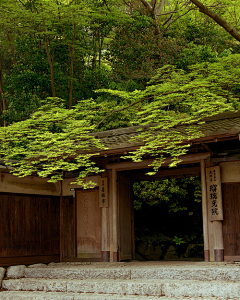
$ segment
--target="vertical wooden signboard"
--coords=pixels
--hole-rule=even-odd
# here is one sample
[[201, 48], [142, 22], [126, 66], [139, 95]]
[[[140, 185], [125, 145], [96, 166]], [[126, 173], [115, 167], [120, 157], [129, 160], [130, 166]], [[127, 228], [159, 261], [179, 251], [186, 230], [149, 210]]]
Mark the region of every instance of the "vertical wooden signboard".
[[108, 182], [107, 178], [100, 178], [99, 191], [99, 207], [103, 207], [106, 208], [108, 207]]
[[214, 167], [206, 168], [207, 189], [208, 210], [209, 220], [212, 221], [218, 221], [223, 220], [223, 213], [222, 200], [221, 181], [220, 170], [220, 166], [216, 166]]

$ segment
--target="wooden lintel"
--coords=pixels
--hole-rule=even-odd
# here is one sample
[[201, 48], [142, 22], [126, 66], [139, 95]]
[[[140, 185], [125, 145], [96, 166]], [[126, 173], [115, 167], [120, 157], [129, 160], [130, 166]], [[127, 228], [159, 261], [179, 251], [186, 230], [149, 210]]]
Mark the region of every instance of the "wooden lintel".
[[233, 161], [240, 160], [240, 157], [238, 156], [236, 157], [227, 157], [215, 158], [211, 158], [211, 162], [218, 162]]
[[192, 176], [196, 176], [200, 175], [200, 167], [193, 167], [189, 168], [181, 168], [165, 170], [161, 170], [156, 173], [157, 174], [152, 176], [146, 175], [146, 171], [139, 171], [131, 175], [132, 180], [148, 180], [155, 179], [153, 180], [163, 179], [169, 177], [173, 177]]
[[[106, 167], [108, 169], [124, 170], [137, 169], [146, 168], [150, 166], [153, 163], [154, 159], [147, 159], [140, 162], [131, 162], [133, 161], [128, 162], [124, 162], [108, 164]], [[182, 161], [182, 162], [178, 164], [185, 164], [195, 162], [199, 162], [203, 159], [206, 159], [211, 156], [209, 152], [204, 152], [206, 153], [200, 153], [184, 155], [179, 157]], [[166, 158], [165, 162], [162, 164], [166, 166], [170, 163], [171, 163], [172, 158]]]

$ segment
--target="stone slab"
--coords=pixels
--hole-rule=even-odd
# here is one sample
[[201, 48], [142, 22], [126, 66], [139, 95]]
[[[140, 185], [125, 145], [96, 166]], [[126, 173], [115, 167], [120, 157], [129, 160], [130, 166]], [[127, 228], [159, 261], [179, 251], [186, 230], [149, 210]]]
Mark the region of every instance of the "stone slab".
[[240, 293], [240, 282], [226, 281], [216, 281], [179, 280], [120, 280], [88, 279], [90, 280], [67, 279], [48, 279], [23, 278], [19, 279], [10, 279], [2, 281], [2, 287], [10, 291], [39, 291], [58, 292], [81, 293], [96, 293], [122, 295], [158, 296], [177, 297], [205, 297], [211, 297], [230, 298], [239, 297]]
[[[22, 291], [24, 292], [0, 292], [0, 299], [3, 300], [159, 300], [159, 297], [149, 296], [148, 297], [136, 295], [118, 295], [104, 294], [106, 295], [100, 294], [93, 294], [65, 293], [43, 292], [26, 292]], [[171, 300], [169, 299], [171, 298], [161, 297], [161, 300]], [[171, 299], [174, 300], [172, 297]], [[186, 300], [186, 297], [185, 299], [182, 300]], [[203, 299], [198, 299], [201, 300]], [[211, 299], [214, 300], [216, 299]]]
[[6, 269], [5, 271], [5, 268], [0, 267], [0, 286], [1, 288], [2, 281], [4, 277]]
[[100, 279], [92, 280], [62, 279], [38, 279], [23, 278], [19, 279], [15, 279], [3, 280], [2, 287], [5, 289], [12, 291], [22, 290], [25, 291], [41, 291], [60, 292], [95, 293], [109, 294], [128, 295], [143, 295], [158, 296], [162, 295], [162, 287], [163, 285], [161, 281], [157, 281], [151, 280], [152, 281], [130, 280], [106, 280]]
[[217, 267], [219, 268], [188, 268], [184, 267], [178, 268], [169, 268], [154, 268], [156, 269], [148, 268], [145, 269], [141, 268], [133, 269], [131, 272], [131, 279], [158, 279], [181, 280], [192, 280], [209, 281], [213, 280], [230, 281], [240, 281], [240, 276], [239, 267], [231, 268]]
[[[177, 297], [179, 298], [162, 296], [161, 298], [153, 296], [126, 295], [115, 295], [107, 294], [109, 295], [95, 294], [87, 294], [71, 293], [37, 292], [16, 292], [0, 292], [0, 299], [3, 300], [188, 300], [208, 300], [206, 299], [213, 300], [226, 300], [227, 298], [212, 297], [206, 298], [199, 297], [195, 298], [183, 297]], [[228, 298], [233, 300], [239, 300], [239, 296], [238, 298]]]
[[[108, 266], [104, 267], [103, 263], [95, 267], [93, 265], [63, 264], [50, 264], [49, 266], [43, 265], [27, 267], [25, 270], [24, 277], [29, 278], [48, 278], [79, 279], [150, 279], [187, 280], [202, 280], [200, 281], [213, 280], [240, 281], [240, 277], [239, 266], [233, 266], [229, 267], [223, 266], [218, 266], [209, 268], [209, 266], [199, 267], [191, 268], [193, 267], [175, 266], [167, 267], [159, 266], [144, 268], [142, 267], [130, 268], [120, 264], [113, 268]], [[15, 277], [9, 276], [9, 278], [21, 278], [19, 277]]]
[[66, 279], [82, 279], [80, 280], [89, 279], [131, 279], [131, 270], [127, 269], [120, 269], [98, 268], [85, 268], [87, 269], [79, 268], [65, 268], [61, 269], [57, 268], [45, 267], [32, 267], [30, 268], [26, 268], [24, 277], [29, 278], [50, 278], [61, 279], [59, 278]]
[[66, 280], [54, 279], [27, 279], [21, 278], [19, 279], [13, 279], [3, 280], [2, 283], [2, 288], [12, 291], [43, 291], [62, 292], [67, 292], [67, 282]]
[[10, 266], [7, 270], [7, 274], [5, 275], [9, 278], [15, 279], [24, 277], [25, 276], [25, 272], [26, 266], [24, 265], [19, 265], [15, 266]]
[[235, 297], [239, 298], [240, 292], [240, 282], [236, 282], [214, 281], [205, 281], [207, 282], [191, 280], [193, 281], [184, 281], [180, 280], [176, 281], [172, 280], [164, 283], [163, 291], [164, 295], [168, 297], [203, 297], [203, 299], [209, 299], [212, 297], [218, 297], [226, 299], [231, 299]]

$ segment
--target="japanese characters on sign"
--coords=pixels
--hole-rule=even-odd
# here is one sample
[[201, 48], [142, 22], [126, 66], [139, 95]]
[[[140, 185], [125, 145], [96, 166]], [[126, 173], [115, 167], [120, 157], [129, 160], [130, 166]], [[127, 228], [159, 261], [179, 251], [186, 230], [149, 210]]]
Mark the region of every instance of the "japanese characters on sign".
[[99, 206], [102, 207], [108, 207], [108, 183], [107, 178], [100, 178], [99, 191]]
[[220, 167], [221, 166], [214, 166], [216, 167], [206, 168], [207, 185], [207, 189], [208, 207], [209, 219], [210, 221], [223, 220], [222, 198], [221, 186]]

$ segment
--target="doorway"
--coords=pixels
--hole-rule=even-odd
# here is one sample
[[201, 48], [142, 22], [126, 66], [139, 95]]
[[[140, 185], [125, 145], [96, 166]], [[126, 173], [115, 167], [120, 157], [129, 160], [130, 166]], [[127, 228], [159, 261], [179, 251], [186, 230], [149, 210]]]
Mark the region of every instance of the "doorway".
[[204, 260], [204, 255], [201, 194], [200, 168], [197, 165], [192, 168], [186, 167], [182, 168], [182, 176], [180, 170], [177, 171], [177, 175], [149, 181], [150, 177], [142, 176], [143, 180], [141, 180], [141, 174], [146, 173], [146, 170], [138, 170], [118, 172], [119, 238], [119, 261], [128, 259], [143, 260]]

